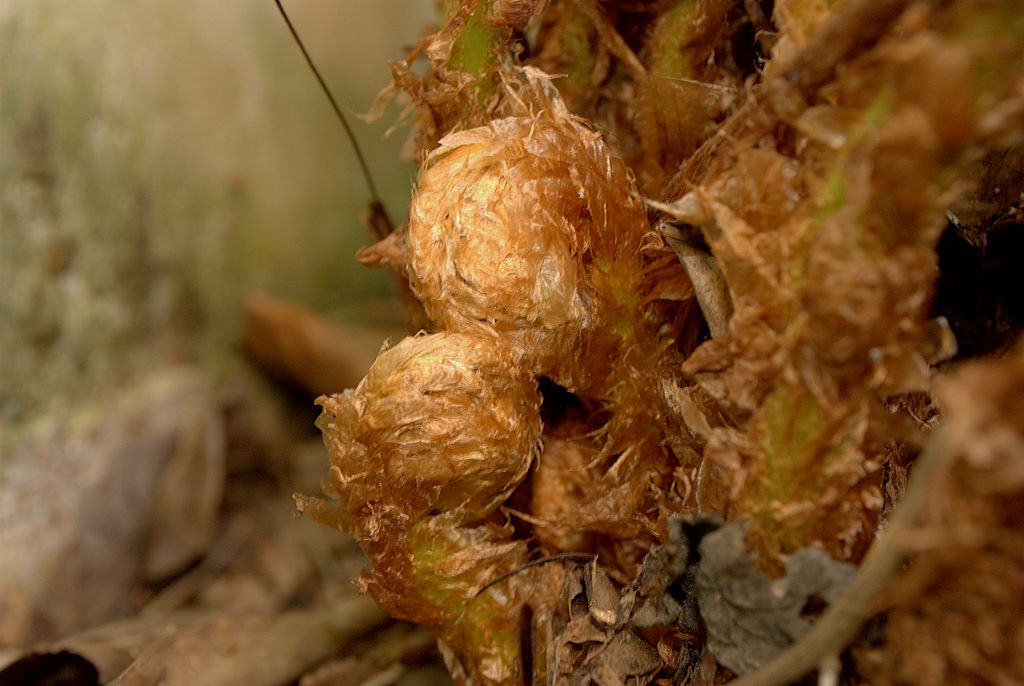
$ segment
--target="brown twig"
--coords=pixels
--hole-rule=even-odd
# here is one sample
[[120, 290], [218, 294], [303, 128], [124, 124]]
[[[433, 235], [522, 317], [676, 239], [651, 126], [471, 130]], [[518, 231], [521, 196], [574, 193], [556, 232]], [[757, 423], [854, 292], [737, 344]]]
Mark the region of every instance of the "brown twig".
[[595, 0], [584, 0], [578, 4], [580, 8], [590, 21], [610, 52], [618, 58], [634, 79], [641, 80], [647, 77], [647, 71], [637, 56], [614, 27]]
[[368, 596], [353, 596], [321, 608], [291, 611], [270, 615], [222, 615], [173, 634], [142, 651], [133, 663], [115, 682], [118, 686], [147, 686], [157, 683], [167, 686], [222, 686], [226, 684], [246, 684], [250, 686], [273, 686], [296, 681], [304, 672], [334, 654], [346, 643], [390, 621]]
[[303, 676], [299, 686], [325, 686], [333, 684], [358, 684], [362, 686], [383, 680], [388, 675], [401, 674], [407, 665], [423, 662], [436, 648], [437, 638], [421, 626], [398, 623], [389, 626], [369, 636], [362, 638], [359, 644], [346, 651], [344, 655]]
[[658, 227], [659, 232], [674, 250], [687, 272], [693, 285], [695, 297], [708, 325], [712, 338], [717, 338], [726, 334], [733, 309], [732, 301], [725, 278], [717, 261], [711, 254], [692, 245], [677, 228], [663, 222]]
[[183, 606], [207, 586], [215, 576], [230, 566], [241, 554], [255, 532], [255, 527], [251, 519], [239, 515], [230, 520], [223, 534], [200, 563], [156, 594], [142, 609], [139, 613], [141, 617], [165, 616], [172, 611]]
[[949, 462], [952, 453], [947, 448], [944, 431], [938, 430], [918, 459], [906, 490], [885, 530], [869, 551], [854, 580], [837, 601], [830, 606], [807, 634], [758, 670], [730, 682], [730, 686], [783, 686], [799, 679], [829, 659], [839, 655], [857, 636], [865, 622], [877, 611], [877, 602], [909, 556], [905, 545], [906, 535], [918, 522], [930, 487], [935, 477]]

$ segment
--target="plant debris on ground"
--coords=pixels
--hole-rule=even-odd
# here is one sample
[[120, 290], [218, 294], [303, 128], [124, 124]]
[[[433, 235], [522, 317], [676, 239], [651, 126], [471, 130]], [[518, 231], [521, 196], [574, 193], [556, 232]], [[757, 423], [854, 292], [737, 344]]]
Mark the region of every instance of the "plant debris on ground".
[[[309, 449], [294, 500], [304, 515], [354, 537], [366, 558], [336, 552], [350, 540], [300, 519], [284, 525], [267, 514], [296, 472], [230, 464], [228, 445], [274, 446], [258, 420], [239, 426], [249, 393], [222, 396], [203, 389], [199, 419], [182, 410], [165, 424], [149, 408], [191, 406], [192, 386], [159, 385], [140, 394], [141, 444], [180, 446], [166, 466], [148, 464], [124, 498], [159, 492], [153, 518], [123, 530], [122, 555], [146, 532], [146, 573], [166, 586], [127, 629], [137, 643], [124, 650], [117, 625], [47, 646], [55, 670], [84, 653], [100, 680], [122, 683], [395, 683], [432, 656], [432, 639], [456, 684], [780, 685], [817, 677], [819, 684], [1022, 684], [1024, 671], [1024, 285], [1017, 262], [1024, 260], [1024, 14], [1016, 0], [638, 0], [450, 0], [428, 34], [397, 61], [369, 116], [378, 118], [396, 101], [418, 171], [407, 222], [388, 234], [378, 213], [360, 262], [392, 270], [406, 299], [410, 336], [383, 347], [363, 377], [359, 349], [312, 313], [264, 298], [249, 305], [248, 347], [263, 367], [320, 396], [318, 421], [330, 464], [320, 485], [308, 470], [323, 454]], [[80, 616], [46, 615], [37, 599], [61, 585], [39, 583], [35, 598], [0, 598], [20, 614], [0, 627], [22, 644], [50, 635], [39, 623], [87, 626]], [[255, 473], [269, 490], [226, 527], [215, 526], [217, 503]], [[335, 589], [339, 564], [374, 602]], [[270, 526], [264, 550], [239, 545], [252, 526]], [[115, 442], [115, 458], [138, 445], [115, 433], [94, 440]], [[252, 608], [256, 597], [265, 612], [219, 616], [220, 607]], [[29, 654], [0, 674], [39, 668]], [[107, 503], [85, 511], [100, 519], [117, 515]], [[210, 493], [158, 484], [206, 483]], [[192, 526], [161, 528], [161, 514]], [[385, 614], [423, 627], [385, 624]], [[232, 561], [256, 555], [231, 577]]]

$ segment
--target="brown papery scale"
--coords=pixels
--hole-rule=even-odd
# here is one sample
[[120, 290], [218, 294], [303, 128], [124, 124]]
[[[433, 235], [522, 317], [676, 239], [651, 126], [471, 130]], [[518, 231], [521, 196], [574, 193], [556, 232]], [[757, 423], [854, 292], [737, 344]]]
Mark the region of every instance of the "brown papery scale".
[[497, 0], [491, 7], [489, 19], [494, 25], [520, 30], [524, 29], [531, 18], [546, 4], [546, 0]]
[[[651, 507], [649, 491], [658, 480], [656, 470], [642, 475], [644, 463], [656, 463], [663, 458], [655, 446], [644, 446], [643, 459], [625, 467], [629, 475], [615, 469], [607, 469], [600, 459], [600, 442], [581, 432], [563, 437], [546, 437], [543, 451], [531, 476], [529, 521], [534, 525], [533, 533], [543, 553], [586, 552], [598, 554], [604, 569], [614, 578], [624, 581], [632, 579], [639, 561], [655, 539], [656, 524], [644, 515]], [[556, 433], [565, 434], [565, 427], [555, 427]]]
[[614, 156], [598, 134], [568, 112], [546, 77], [534, 70], [526, 70], [526, 85], [508, 96], [523, 114], [492, 121], [486, 126], [450, 134], [424, 162], [411, 208], [407, 237], [407, 267], [412, 287], [439, 328], [461, 332], [495, 331], [507, 341], [515, 358], [536, 374], [548, 376], [572, 390], [584, 393], [605, 390], [614, 363], [640, 336], [638, 325], [646, 301], [644, 239], [650, 233], [645, 210], [636, 198], [633, 178], [620, 158]]
[[497, 509], [523, 479], [540, 449], [540, 398], [535, 379], [515, 364], [506, 347], [496, 337], [443, 333], [408, 338], [381, 353], [358, 388], [317, 400], [324, 410], [318, 422], [330, 455], [332, 487], [341, 503], [336, 508], [314, 498], [298, 497], [299, 507], [315, 518], [353, 533], [374, 567], [363, 575], [363, 583], [383, 610], [396, 617], [419, 623], [435, 630], [481, 684], [515, 682], [519, 665], [517, 627], [507, 621], [495, 622], [522, 602], [517, 583], [475, 595], [487, 582], [527, 561], [525, 543], [512, 539], [512, 528]]
[[330, 453], [332, 484], [342, 499], [361, 539], [373, 532], [375, 517], [381, 508], [392, 508], [413, 519], [432, 511], [450, 512], [463, 521], [481, 520], [502, 502], [523, 477], [538, 450], [541, 429], [537, 383], [514, 365], [508, 352], [495, 338], [445, 333], [406, 338], [393, 348], [382, 351], [358, 388], [317, 400], [324, 410], [318, 422]]

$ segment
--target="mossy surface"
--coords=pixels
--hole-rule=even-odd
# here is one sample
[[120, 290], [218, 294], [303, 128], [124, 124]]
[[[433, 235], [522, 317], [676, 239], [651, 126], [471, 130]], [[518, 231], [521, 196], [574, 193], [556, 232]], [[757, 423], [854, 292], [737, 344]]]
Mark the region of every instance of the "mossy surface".
[[[70, 5], [54, 0], [10, 2], [0, 12], [0, 297], [0, 422], [8, 433], [65, 400], [115, 385], [156, 363], [225, 357], [237, 349], [242, 299], [252, 291], [270, 292], [340, 316], [365, 313], [367, 305], [390, 297], [390, 275], [361, 268], [352, 257], [356, 249], [371, 242], [359, 219], [369, 199], [348, 144], [272, 7], [236, 1], [223, 3], [90, 0]], [[417, 19], [397, 5], [360, 13], [358, 22], [340, 20], [354, 10], [320, 2], [295, 8], [295, 19], [343, 104], [362, 110], [387, 78], [386, 59], [400, 56], [400, 42], [417, 31]], [[399, 139], [381, 143], [383, 126], [371, 128], [354, 123], [394, 216], [404, 214], [412, 168], [398, 162]], [[391, 45], [375, 44], [366, 36], [394, 36]]]

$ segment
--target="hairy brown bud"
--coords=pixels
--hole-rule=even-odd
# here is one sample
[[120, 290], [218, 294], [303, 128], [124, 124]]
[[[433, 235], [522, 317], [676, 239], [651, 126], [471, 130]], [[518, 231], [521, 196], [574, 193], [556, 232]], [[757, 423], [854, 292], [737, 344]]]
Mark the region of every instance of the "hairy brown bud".
[[522, 601], [514, 584], [477, 596], [477, 592], [489, 581], [526, 561], [526, 545], [512, 539], [512, 527], [495, 512], [524, 478], [540, 447], [541, 424], [537, 383], [529, 373], [516, 365], [507, 349], [495, 336], [444, 333], [406, 338], [393, 348], [382, 351], [358, 388], [317, 400], [324, 409], [318, 423], [331, 456], [331, 483], [342, 503], [337, 511], [320, 501], [300, 497], [300, 506], [315, 518], [351, 530], [375, 567], [363, 575], [363, 583], [383, 609], [396, 617], [428, 625], [468, 662], [471, 673], [480, 684], [512, 683], [518, 680], [518, 629], [504, 620], [496, 622]]
[[609, 319], [609, 312], [619, 306], [618, 297], [636, 297], [642, 277], [641, 242], [648, 229], [645, 211], [632, 195], [633, 180], [622, 161], [611, 154], [599, 135], [568, 113], [556, 95], [547, 95], [546, 107], [534, 115], [495, 120], [487, 126], [448, 135], [424, 163], [418, 179], [419, 188], [412, 203], [407, 238], [407, 264], [411, 285], [432, 319], [443, 329], [458, 331], [495, 330], [507, 340], [515, 357], [538, 375], [547, 375], [577, 391], [608, 375], [608, 359], [617, 340], [630, 335], [629, 327]]
[[514, 366], [507, 351], [495, 338], [443, 333], [408, 338], [381, 353], [364, 379], [355, 390], [317, 400], [325, 408], [319, 424], [331, 456], [332, 482], [348, 510], [357, 532], [372, 530], [375, 513], [385, 505], [413, 519], [432, 510], [454, 513], [464, 521], [480, 518], [503, 501], [524, 476], [537, 450], [541, 427], [536, 382]]

